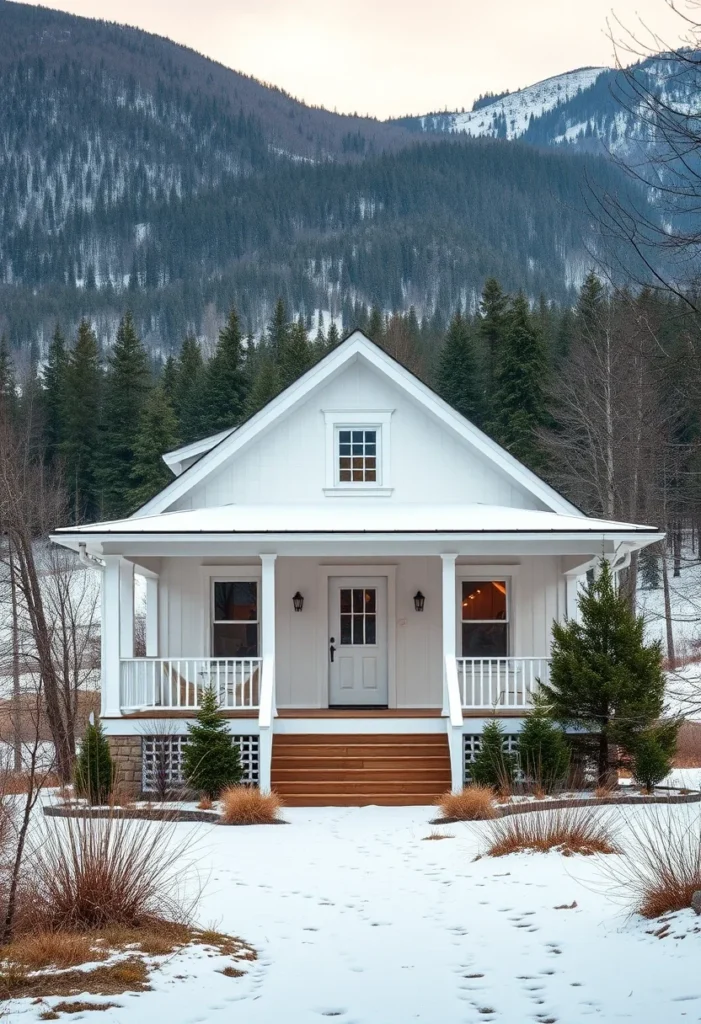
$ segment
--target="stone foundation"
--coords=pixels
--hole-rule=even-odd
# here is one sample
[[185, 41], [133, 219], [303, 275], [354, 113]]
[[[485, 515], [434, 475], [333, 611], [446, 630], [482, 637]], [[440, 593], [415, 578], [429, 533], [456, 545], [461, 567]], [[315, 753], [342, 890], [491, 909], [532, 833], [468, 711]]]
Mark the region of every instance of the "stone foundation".
[[135, 797], [141, 793], [142, 785], [142, 738], [137, 736], [108, 736], [108, 742], [115, 769], [115, 785], [118, 791], [130, 796]]

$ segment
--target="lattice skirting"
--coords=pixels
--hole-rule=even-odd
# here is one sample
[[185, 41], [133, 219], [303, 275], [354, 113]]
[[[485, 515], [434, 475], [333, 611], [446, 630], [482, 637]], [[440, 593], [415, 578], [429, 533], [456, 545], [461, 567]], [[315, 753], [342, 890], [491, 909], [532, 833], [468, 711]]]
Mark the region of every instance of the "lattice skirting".
[[[481, 748], [482, 738], [481, 734], [464, 734], [463, 738], [464, 766], [464, 779], [467, 784], [471, 781], [470, 765], [475, 761], [477, 754]], [[504, 734], [503, 743], [505, 753], [518, 753], [518, 734]]]
[[[184, 747], [189, 741], [189, 736], [173, 735], [155, 735], [142, 737], [142, 789], [144, 793], [157, 791], [183, 789], [186, 785], [182, 771], [182, 760]], [[247, 784], [257, 785], [259, 781], [259, 738], [256, 734], [255, 735], [232, 736], [232, 742], [239, 746], [243, 774], [242, 781]]]

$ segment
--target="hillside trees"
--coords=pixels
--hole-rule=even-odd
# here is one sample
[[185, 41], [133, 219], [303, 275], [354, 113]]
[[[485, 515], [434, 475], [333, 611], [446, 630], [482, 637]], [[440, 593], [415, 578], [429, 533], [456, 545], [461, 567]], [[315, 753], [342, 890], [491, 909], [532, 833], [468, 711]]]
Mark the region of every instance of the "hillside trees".
[[77, 523], [96, 518], [100, 508], [100, 430], [103, 383], [97, 340], [89, 324], [83, 319], [79, 327], [75, 345], [69, 353], [61, 373], [49, 377], [49, 381], [56, 390], [51, 396], [51, 403], [55, 405], [56, 421], [46, 420], [59, 439], [58, 452], [63, 464], [63, 474], [71, 500], [73, 521]]
[[436, 383], [438, 393], [460, 413], [478, 425], [482, 424], [483, 406], [482, 389], [478, 365], [470, 325], [459, 308], [451, 320], [441, 354]]

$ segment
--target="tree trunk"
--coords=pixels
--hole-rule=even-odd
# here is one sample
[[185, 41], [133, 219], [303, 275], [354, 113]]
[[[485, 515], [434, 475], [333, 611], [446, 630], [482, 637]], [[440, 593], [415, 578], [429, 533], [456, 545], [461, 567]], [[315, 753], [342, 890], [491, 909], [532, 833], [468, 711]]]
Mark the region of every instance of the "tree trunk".
[[668, 567], [666, 550], [663, 547], [662, 556], [662, 565], [663, 587], [666, 633], [667, 647], [667, 656], [670, 667], [674, 667], [675, 661], [675, 655], [673, 629], [669, 583]]
[[12, 635], [12, 668], [13, 690], [13, 711], [12, 716], [14, 759], [14, 769], [17, 773], [22, 771], [21, 711], [20, 704], [21, 696], [20, 679], [19, 625], [18, 620], [17, 587], [15, 561], [11, 543], [9, 549], [9, 558], [11, 597]]

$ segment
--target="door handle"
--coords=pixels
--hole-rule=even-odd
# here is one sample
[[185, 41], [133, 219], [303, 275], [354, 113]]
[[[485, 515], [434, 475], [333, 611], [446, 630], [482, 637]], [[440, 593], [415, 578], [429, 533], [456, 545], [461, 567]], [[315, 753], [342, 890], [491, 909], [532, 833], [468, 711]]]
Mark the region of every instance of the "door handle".
[[335, 639], [333, 636], [330, 640], [330, 646], [329, 650], [330, 656], [330, 660], [333, 664], [334, 660], [334, 656], [336, 649], [334, 645]]

